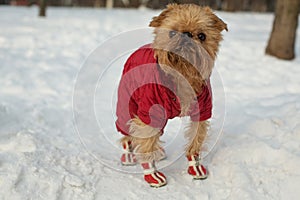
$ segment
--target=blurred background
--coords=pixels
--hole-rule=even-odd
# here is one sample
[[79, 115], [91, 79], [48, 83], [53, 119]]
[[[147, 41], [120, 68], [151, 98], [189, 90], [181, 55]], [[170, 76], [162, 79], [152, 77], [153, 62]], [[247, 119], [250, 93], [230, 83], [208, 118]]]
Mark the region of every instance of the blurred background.
[[[165, 7], [169, 3], [193, 3], [201, 5], [207, 5], [211, 7], [216, 10], [231, 11], [245, 11], [266, 12], [270, 12], [274, 11], [275, 7], [276, 0], [46, 0], [48, 5], [53, 6], [67, 6], [90, 7], [106, 7], [110, 8], [114, 7], [119, 8], [137, 8], [142, 6], [154, 9], [161, 9]], [[29, 6], [40, 3], [40, 0], [0, 0], [0, 4], [15, 5]]]

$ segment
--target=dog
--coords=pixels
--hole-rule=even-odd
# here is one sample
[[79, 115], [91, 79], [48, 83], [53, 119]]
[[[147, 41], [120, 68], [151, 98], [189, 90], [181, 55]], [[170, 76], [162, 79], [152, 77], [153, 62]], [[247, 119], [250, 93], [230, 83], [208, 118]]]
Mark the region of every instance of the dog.
[[212, 95], [210, 83], [210, 77], [218, 51], [220, 42], [223, 38], [221, 32], [224, 30], [228, 31], [227, 24], [217, 17], [209, 7], [203, 7], [193, 4], [169, 4], [160, 14], [152, 19], [149, 26], [154, 28], [154, 40], [152, 44], [148, 44], [140, 48], [129, 57], [125, 64], [118, 90], [117, 114], [116, 126], [118, 131], [124, 135], [120, 141], [125, 152], [121, 157], [122, 165], [133, 165], [139, 162], [143, 168], [145, 181], [152, 187], [160, 187], [167, 184], [167, 180], [164, 174], [156, 169], [155, 163], [166, 157], [165, 153], [161, 145], [160, 137], [168, 120], [175, 117], [190, 116], [191, 122], [185, 133], [188, 142], [185, 151], [188, 162], [188, 173], [195, 179], [207, 179], [208, 171], [201, 163], [201, 147], [206, 137], [212, 112]]

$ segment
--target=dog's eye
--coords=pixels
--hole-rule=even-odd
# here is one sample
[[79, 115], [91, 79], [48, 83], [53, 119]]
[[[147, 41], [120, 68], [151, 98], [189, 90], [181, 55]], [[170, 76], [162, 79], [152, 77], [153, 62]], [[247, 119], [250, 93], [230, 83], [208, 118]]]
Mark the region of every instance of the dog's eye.
[[169, 32], [169, 37], [171, 38], [175, 36], [177, 34], [176, 31], [173, 30]]
[[203, 33], [199, 33], [201, 34], [198, 34], [198, 39], [201, 41], [205, 41], [206, 37], [207, 36]]

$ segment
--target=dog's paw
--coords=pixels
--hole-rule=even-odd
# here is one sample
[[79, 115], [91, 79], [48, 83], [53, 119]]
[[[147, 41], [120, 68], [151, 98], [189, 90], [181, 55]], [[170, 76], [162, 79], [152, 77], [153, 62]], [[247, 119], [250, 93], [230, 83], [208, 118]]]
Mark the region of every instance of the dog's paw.
[[121, 164], [125, 166], [130, 166], [135, 165], [137, 164], [137, 160], [135, 154], [134, 155], [132, 145], [130, 140], [124, 140], [122, 143], [123, 150], [126, 151], [122, 154], [121, 159]]
[[149, 174], [145, 174], [144, 176], [144, 180], [152, 187], [156, 187], [156, 188], [164, 186], [167, 184], [167, 180], [164, 174], [158, 171], [156, 171], [154, 172]]
[[208, 177], [207, 170], [203, 165], [199, 165], [197, 166], [189, 166], [188, 171], [188, 172], [192, 177], [193, 175], [193, 179], [198, 180], [203, 180], [207, 178]]
[[123, 153], [121, 157], [121, 161], [122, 165], [126, 166], [130, 166], [138, 164], [137, 163], [137, 161], [134, 153], [128, 152], [124, 153]]
[[206, 168], [201, 164], [201, 160], [198, 155], [193, 155], [195, 156], [189, 156], [187, 157], [189, 162], [188, 172], [194, 179], [199, 180], [203, 180], [207, 178], [208, 176], [208, 172]]
[[142, 168], [143, 166], [144, 172], [144, 180], [152, 187], [157, 187], [155, 188], [161, 187], [167, 184], [167, 180], [164, 174], [156, 170], [156, 168], [154, 162], [144, 162], [146, 163], [141, 163]]

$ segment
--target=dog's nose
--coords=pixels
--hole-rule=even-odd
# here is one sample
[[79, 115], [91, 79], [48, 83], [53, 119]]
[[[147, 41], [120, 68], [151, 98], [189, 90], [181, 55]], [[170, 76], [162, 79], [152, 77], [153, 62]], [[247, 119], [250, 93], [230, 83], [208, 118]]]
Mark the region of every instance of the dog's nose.
[[183, 32], [182, 35], [182, 37], [189, 36], [187, 37], [191, 38], [193, 37], [192, 33], [188, 32]]

